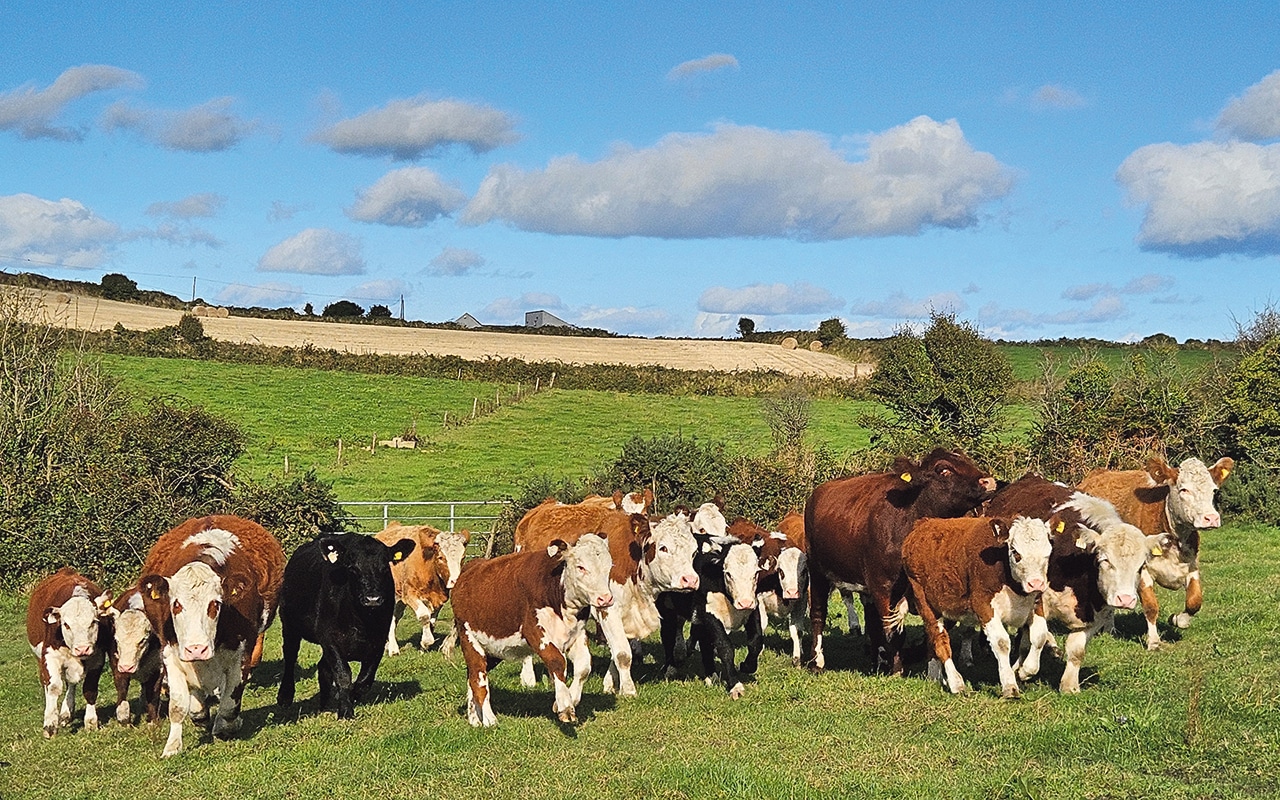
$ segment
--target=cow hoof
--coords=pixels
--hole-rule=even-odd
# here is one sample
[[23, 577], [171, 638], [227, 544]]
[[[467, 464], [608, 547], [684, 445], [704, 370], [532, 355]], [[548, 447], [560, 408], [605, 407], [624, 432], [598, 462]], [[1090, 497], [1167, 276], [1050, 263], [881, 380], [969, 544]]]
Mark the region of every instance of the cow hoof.
[[71, 714], [63, 712], [59, 714], [59, 722], [60, 726], [65, 726], [70, 725], [71, 719]]
[[97, 731], [99, 728], [99, 720], [95, 717], [90, 717], [86, 715], [83, 726], [84, 730], [89, 731]]
[[558, 713], [558, 718], [560, 722], [567, 724], [576, 724], [577, 720], [575, 709], [571, 707]]
[[1016, 686], [1003, 687], [1001, 694], [1002, 699], [1009, 700], [1016, 700], [1021, 698], [1021, 693], [1018, 687]]
[[745, 688], [741, 682], [735, 684], [729, 692], [729, 697], [733, 700], [738, 700], [745, 694]]
[[277, 706], [286, 707], [292, 704], [295, 698], [295, 691], [291, 689], [287, 691], [282, 687], [277, 696]]
[[43, 727], [43, 734], [44, 738], [49, 739], [54, 737], [57, 731], [57, 726], [47, 725]]
[[239, 717], [228, 721], [219, 717], [215, 719], [212, 731], [213, 735], [218, 738], [225, 739], [231, 738], [234, 734], [240, 730], [243, 720]]
[[638, 691], [634, 685], [629, 685], [621, 688], [618, 693], [618, 696], [624, 698], [632, 698], [638, 696]]
[[717, 681], [715, 677], [711, 676], [704, 677], [704, 683], [709, 687], [714, 686]]
[[119, 724], [128, 726], [132, 724], [131, 710], [127, 701], [123, 701], [117, 707], [115, 717]]
[[388, 647], [384, 649], [386, 656], [391, 657], [397, 656], [401, 653], [399, 647], [394, 648]]
[[1161, 640], [1156, 640], [1152, 641], [1149, 641], [1146, 646], [1147, 652], [1156, 651], [1160, 649], [1161, 644]]
[[1189, 628], [1191, 620], [1191, 616], [1185, 612], [1174, 615], [1170, 618], [1170, 624], [1175, 627], [1181, 629], [1185, 629]]
[[792, 660], [793, 666], [799, 668], [802, 664], [802, 659], [796, 655]]
[[336, 715], [338, 719], [354, 719], [354, 708], [350, 706], [337, 708]]

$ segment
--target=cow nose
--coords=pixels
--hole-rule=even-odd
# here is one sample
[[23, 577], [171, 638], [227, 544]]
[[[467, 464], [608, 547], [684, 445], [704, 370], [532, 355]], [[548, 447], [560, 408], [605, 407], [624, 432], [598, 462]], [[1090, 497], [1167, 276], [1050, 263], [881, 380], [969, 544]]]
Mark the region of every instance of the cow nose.
[[985, 477], [979, 480], [979, 483], [987, 493], [995, 492], [997, 485], [996, 480], [992, 477]]
[[136, 664], [127, 665], [122, 663], [118, 663], [117, 668], [121, 673], [128, 674], [132, 674], [136, 672], [137, 668]]
[[1117, 596], [1116, 601], [1117, 606], [1124, 609], [1131, 609], [1135, 607], [1136, 603], [1136, 599], [1135, 595], [1123, 594]]
[[181, 655], [181, 660], [186, 661], [200, 661], [209, 660], [212, 655], [211, 648], [206, 644], [200, 644], [198, 645], [190, 645], [183, 647]]
[[72, 655], [76, 657], [82, 657], [91, 655], [93, 652], [93, 646], [90, 644], [76, 647], [72, 649]]
[[366, 595], [362, 600], [363, 604], [368, 607], [373, 607], [381, 604], [382, 600], [382, 595]]
[[1044, 580], [1039, 578], [1035, 578], [1028, 581], [1025, 589], [1030, 592], [1044, 591]]
[[1202, 518], [1202, 528], [1216, 528], [1221, 526], [1221, 518], [1219, 513], [1214, 512], [1214, 513], [1205, 514]]
[[799, 590], [795, 589], [796, 590], [786, 590], [783, 595], [784, 599], [798, 599], [800, 595]]
[[610, 607], [613, 603], [613, 597], [611, 593], [606, 593], [597, 596], [594, 605], [600, 608], [605, 608]]
[[743, 598], [736, 601], [735, 605], [738, 609], [745, 610], [754, 608], [756, 604], [756, 599], [753, 597], [746, 597], [748, 598]]
[[700, 582], [699, 575], [693, 574], [683, 575], [680, 582], [680, 587], [695, 590], [699, 587]]

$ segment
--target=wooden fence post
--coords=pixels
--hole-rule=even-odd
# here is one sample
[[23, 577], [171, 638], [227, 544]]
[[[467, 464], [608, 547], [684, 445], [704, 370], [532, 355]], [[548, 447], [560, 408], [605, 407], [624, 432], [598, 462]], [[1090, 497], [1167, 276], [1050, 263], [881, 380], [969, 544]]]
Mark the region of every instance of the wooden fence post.
[[341, 466], [343, 446], [342, 438], [339, 438], [337, 444], [337, 466]]

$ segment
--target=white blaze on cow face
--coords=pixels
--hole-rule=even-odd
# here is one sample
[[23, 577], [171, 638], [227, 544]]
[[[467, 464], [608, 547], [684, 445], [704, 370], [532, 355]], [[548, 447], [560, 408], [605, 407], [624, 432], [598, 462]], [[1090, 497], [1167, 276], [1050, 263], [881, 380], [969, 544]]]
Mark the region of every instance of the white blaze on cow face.
[[613, 598], [609, 583], [609, 574], [612, 567], [612, 561], [606, 540], [595, 534], [585, 534], [565, 554], [562, 580], [565, 594], [565, 605], [571, 608], [583, 608], [589, 606], [606, 608], [612, 605]]
[[[1200, 529], [1221, 527], [1221, 517], [1214, 505], [1214, 494], [1218, 485], [1231, 468], [1229, 459], [1222, 459], [1216, 464], [1212, 472], [1200, 459], [1188, 458], [1182, 462], [1176, 470], [1166, 467], [1162, 476], [1171, 488], [1165, 505], [1175, 527]], [[1216, 481], [1214, 475], [1221, 476]]]
[[687, 518], [682, 515], [671, 515], [652, 527], [649, 541], [644, 550], [652, 586], [657, 591], [692, 591], [699, 587], [699, 578], [693, 566], [693, 560], [698, 548]]
[[200, 562], [192, 562], [181, 567], [168, 581], [170, 606], [180, 657], [184, 661], [205, 661], [213, 656], [217, 626], [223, 603], [222, 579], [207, 565]]
[[735, 544], [730, 547], [724, 558], [723, 567], [725, 583], [729, 597], [735, 608], [743, 610], [756, 608], [757, 598], [757, 581], [759, 570], [759, 555], [753, 546], [745, 544]]
[[100, 606], [82, 587], [76, 587], [72, 597], [59, 607], [46, 610], [46, 623], [58, 625], [62, 638], [71, 655], [77, 657], [84, 657], [93, 655], [98, 637], [98, 626]]
[[1047, 570], [1052, 546], [1050, 538], [1050, 523], [1043, 520], [1017, 516], [1009, 527], [1007, 544], [1011, 579], [1026, 593], [1043, 591], [1047, 585]]
[[446, 589], [452, 589], [461, 571], [462, 562], [465, 556], [466, 540], [462, 533], [446, 532], [438, 533], [435, 539], [435, 546], [446, 570], [441, 576]]
[[137, 670], [151, 633], [151, 626], [142, 608], [135, 608], [131, 606], [119, 611], [115, 619], [114, 636], [117, 655], [117, 669], [124, 673], [132, 674]]
[[784, 600], [799, 599], [801, 592], [807, 585], [807, 557], [804, 551], [797, 547], [787, 547], [779, 554], [776, 566]]
[[645, 513], [651, 495], [646, 492], [634, 492], [622, 495], [620, 505], [620, 509], [627, 514]]
[[727, 522], [720, 508], [714, 503], [708, 502], [699, 507], [691, 523], [694, 533], [709, 535], [713, 537], [721, 537], [726, 535], [727, 527]]
[[1125, 609], [1133, 609], [1137, 604], [1139, 574], [1151, 549], [1159, 546], [1160, 536], [1145, 536], [1136, 526], [1120, 523], [1109, 527], [1101, 534], [1086, 528], [1077, 539], [1077, 546], [1096, 555], [1098, 567], [1098, 588], [1108, 606]]

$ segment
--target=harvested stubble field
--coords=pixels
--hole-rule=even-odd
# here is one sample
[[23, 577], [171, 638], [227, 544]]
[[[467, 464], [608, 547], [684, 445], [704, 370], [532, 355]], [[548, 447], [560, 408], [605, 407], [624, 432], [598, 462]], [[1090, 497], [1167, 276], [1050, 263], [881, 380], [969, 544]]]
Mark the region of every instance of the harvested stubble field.
[[[509, 358], [538, 363], [654, 365], [686, 370], [739, 371], [771, 370], [790, 375], [853, 378], [867, 375], [871, 365], [858, 364], [827, 353], [785, 349], [774, 345], [715, 340], [661, 340], [634, 338], [604, 338], [409, 328], [373, 325], [231, 317], [227, 318], [200, 318], [207, 336], [226, 342], [298, 347], [308, 343], [320, 348], [358, 353], [454, 355], [469, 360]], [[184, 312], [74, 295], [37, 291], [54, 322], [80, 330], [109, 330], [118, 323], [131, 330], [147, 330], [176, 324]]]

